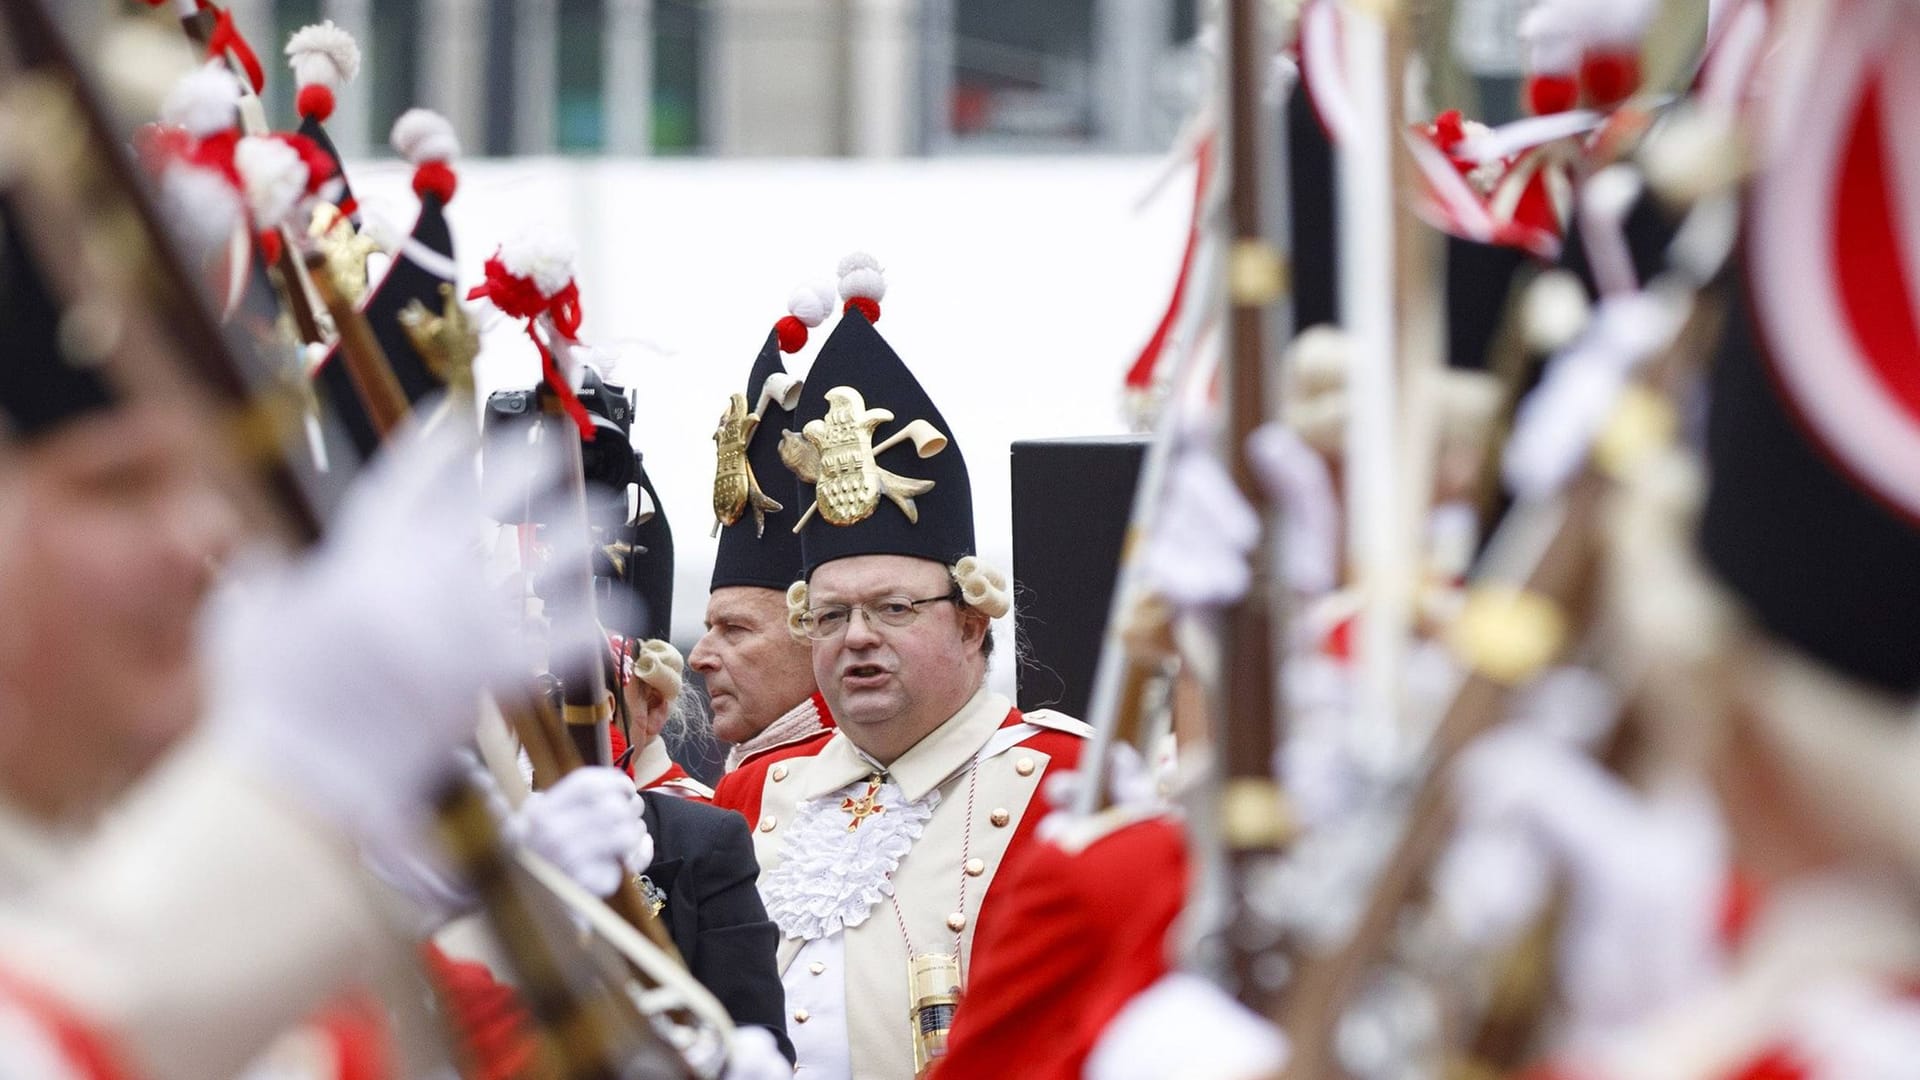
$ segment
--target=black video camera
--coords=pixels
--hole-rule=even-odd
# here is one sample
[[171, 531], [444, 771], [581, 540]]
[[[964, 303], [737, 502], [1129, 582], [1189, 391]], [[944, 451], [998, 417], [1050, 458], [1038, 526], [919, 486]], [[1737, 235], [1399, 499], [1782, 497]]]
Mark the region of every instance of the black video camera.
[[[604, 381], [589, 368], [577, 395], [593, 422], [595, 438], [580, 441], [590, 523], [609, 530], [631, 524], [635, 502], [628, 493], [639, 482], [641, 455], [632, 445], [630, 434], [635, 409], [624, 388]], [[540, 416], [542, 388], [496, 390], [487, 399], [482, 420], [483, 447], [501, 436], [527, 437]], [[529, 500], [510, 501], [496, 496], [487, 479], [493, 470], [487, 468], [483, 450], [482, 487], [491, 506], [513, 505], [519, 512], [500, 517], [502, 524], [547, 523], [545, 508]], [[573, 422], [568, 418], [565, 430], [573, 431]], [[511, 493], [496, 493], [510, 498]]]

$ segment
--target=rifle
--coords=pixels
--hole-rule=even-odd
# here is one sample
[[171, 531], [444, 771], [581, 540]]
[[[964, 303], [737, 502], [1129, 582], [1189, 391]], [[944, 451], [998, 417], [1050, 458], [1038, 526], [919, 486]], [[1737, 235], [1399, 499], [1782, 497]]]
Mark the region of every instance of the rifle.
[[1232, 236], [1227, 279], [1228, 310], [1226, 367], [1221, 379], [1226, 403], [1225, 448], [1232, 478], [1242, 494], [1262, 516], [1262, 540], [1251, 552], [1249, 586], [1244, 596], [1223, 614], [1221, 677], [1216, 685], [1214, 711], [1224, 729], [1213, 739], [1220, 776], [1213, 821], [1225, 846], [1231, 883], [1226, 938], [1234, 990], [1243, 1002], [1260, 1012], [1271, 1009], [1282, 985], [1277, 963], [1281, 935], [1251, 897], [1290, 837], [1289, 815], [1274, 769], [1282, 717], [1276, 640], [1281, 640], [1273, 571], [1274, 513], [1245, 447], [1251, 434], [1268, 419], [1270, 390], [1265, 376], [1272, 353], [1274, 322], [1287, 320], [1288, 265], [1267, 219], [1277, 172], [1270, 137], [1276, 119], [1261, 97], [1270, 61], [1259, 0], [1228, 0], [1228, 217]]

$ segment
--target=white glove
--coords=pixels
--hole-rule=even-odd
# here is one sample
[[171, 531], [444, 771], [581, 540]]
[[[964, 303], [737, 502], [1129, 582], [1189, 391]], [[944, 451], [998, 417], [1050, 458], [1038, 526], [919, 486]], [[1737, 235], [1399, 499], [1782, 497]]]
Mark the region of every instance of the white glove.
[[771, 1032], [758, 1026], [743, 1026], [735, 1030], [722, 1080], [791, 1080], [795, 1071], [780, 1051]]
[[655, 846], [642, 817], [644, 804], [631, 779], [618, 769], [607, 767], [585, 767], [568, 774], [546, 791], [533, 793], [508, 819], [505, 829], [507, 837], [539, 855], [594, 895], [604, 898], [613, 894], [627, 875], [643, 873], [652, 861]]
[[1142, 568], [1148, 588], [1175, 608], [1185, 611], [1226, 606], [1236, 601], [1247, 589], [1250, 578], [1248, 554], [1259, 540], [1259, 519], [1232, 481], [1219, 458], [1195, 440], [1174, 448], [1166, 476], [1164, 501], [1155, 517]]
[[[473, 730], [480, 691], [525, 670], [515, 621], [483, 579], [479, 542], [487, 521], [475, 481], [476, 438], [462, 424], [444, 423], [424, 435], [412, 427], [398, 434], [355, 485], [325, 540], [297, 561], [254, 559], [213, 599], [203, 637], [214, 737], [309, 808], [375, 843], [403, 841], [432, 787], [452, 766], [449, 751]], [[537, 465], [531, 451], [503, 452], [489, 466], [525, 482], [520, 491], [556, 471]]]
[[[1668, 783], [1644, 795], [1623, 784], [1579, 751], [1537, 730], [1511, 725], [1482, 737], [1461, 755], [1455, 782], [1463, 828], [1482, 832], [1518, 829], [1534, 846], [1536, 857], [1558, 866], [1569, 883], [1568, 907], [1557, 948], [1563, 989], [1574, 1030], [1605, 1030], [1633, 1023], [1692, 994], [1714, 977], [1721, 957], [1716, 928], [1728, 862], [1727, 840], [1708, 793], [1695, 782]], [[1491, 907], [1501, 901], [1466, 888], [1463, 874], [1439, 890], [1445, 904], [1456, 910]], [[1545, 902], [1541, 881], [1520, 881], [1536, 906]], [[1501, 886], [1490, 876], [1476, 873], [1480, 893]], [[1515, 852], [1509, 856], [1517, 866], [1526, 860]]]
[[1204, 1080], [1251, 1080], [1281, 1071], [1288, 1057], [1286, 1039], [1277, 1029], [1206, 979], [1178, 972], [1166, 975], [1134, 999], [1108, 1025], [1088, 1057], [1082, 1076], [1089, 1080], [1157, 1080], [1173, 1076]]
[[[1239, 599], [1249, 584], [1248, 555], [1259, 541], [1259, 520], [1217, 456], [1195, 440], [1176, 448], [1167, 476], [1165, 499], [1148, 542], [1143, 569], [1149, 588], [1175, 607], [1186, 611], [1227, 605]], [[1302, 440], [1283, 426], [1272, 422], [1248, 436], [1247, 451], [1266, 495], [1281, 506], [1280, 522], [1284, 532], [1282, 576], [1290, 587], [1312, 596], [1335, 585], [1338, 563], [1338, 513], [1326, 464]]]

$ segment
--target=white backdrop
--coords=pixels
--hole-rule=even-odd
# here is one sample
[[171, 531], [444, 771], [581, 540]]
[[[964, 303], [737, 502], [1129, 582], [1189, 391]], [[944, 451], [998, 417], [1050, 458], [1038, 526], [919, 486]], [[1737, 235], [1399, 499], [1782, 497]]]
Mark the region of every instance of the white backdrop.
[[[1137, 206], [1159, 164], [1144, 158], [979, 158], [888, 162], [539, 159], [463, 163], [451, 214], [464, 293], [498, 243], [530, 229], [559, 230], [576, 243], [586, 342], [618, 356], [609, 378], [641, 390], [634, 436], [676, 531], [675, 640], [688, 643], [700, 633], [712, 556], [710, 494], [714, 426], [728, 393], [743, 389], [750, 363], [794, 285], [811, 279], [831, 287], [836, 263], [848, 250], [870, 250], [886, 269], [889, 287], [879, 328], [938, 402], [971, 468], [980, 552], [1003, 568], [1011, 568], [1008, 448], [1013, 439], [1119, 432], [1122, 376], [1164, 309], [1184, 242], [1191, 187], [1179, 177], [1145, 208]], [[517, 324], [502, 320], [489, 328], [477, 373], [481, 391], [534, 383], [538, 357]], [[365, 210], [401, 228], [410, 227], [416, 206], [403, 163], [370, 161], [347, 166]], [[1014, 665], [1000, 663], [993, 682], [1011, 694]], [[817, 332], [791, 369], [803, 370], [825, 335]]]

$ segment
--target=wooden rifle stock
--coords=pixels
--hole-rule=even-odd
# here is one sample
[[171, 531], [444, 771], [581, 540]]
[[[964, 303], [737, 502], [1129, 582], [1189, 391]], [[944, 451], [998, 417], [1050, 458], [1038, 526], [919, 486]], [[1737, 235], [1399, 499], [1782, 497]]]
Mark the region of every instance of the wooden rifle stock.
[[[582, 763], [611, 765], [609, 727], [614, 708], [604, 669], [605, 638], [597, 619], [591, 559], [584, 556], [554, 573], [554, 594], [548, 603], [558, 639], [581, 646], [590, 640], [596, 647], [586, 656], [567, 660], [568, 670], [555, 672], [561, 679], [563, 699], [562, 712], [568, 733]], [[555, 443], [562, 458], [564, 484], [552, 527], [592, 539], [592, 527], [587, 508], [584, 465], [579, 433], [550, 387], [542, 383], [540, 394], [545, 435]]]
[[396, 430], [413, 408], [401, 387], [388, 357], [368, 321], [339, 286], [323, 254], [315, 252], [308, 255], [305, 263], [315, 287], [333, 320], [339, 335], [340, 353], [351, 381], [374, 428], [383, 440]]
[[1223, 725], [1214, 740], [1221, 775], [1217, 819], [1233, 882], [1226, 939], [1235, 992], [1251, 1008], [1265, 1013], [1275, 1007], [1281, 985], [1275, 963], [1280, 943], [1276, 929], [1246, 900], [1262, 868], [1276, 859], [1289, 836], [1286, 808], [1273, 768], [1281, 723], [1271, 558], [1271, 511], [1247, 451], [1248, 437], [1268, 419], [1267, 367], [1272, 346], [1270, 320], [1286, 295], [1287, 268], [1284, 255], [1269, 233], [1267, 211], [1271, 168], [1270, 111], [1262, 106], [1262, 90], [1270, 64], [1264, 52], [1260, 0], [1228, 0], [1228, 47], [1229, 219], [1232, 239], [1228, 267], [1227, 351], [1222, 379], [1226, 406], [1226, 458], [1236, 487], [1263, 516], [1262, 540], [1250, 552], [1250, 583], [1245, 595], [1224, 614], [1221, 674], [1214, 713]]

